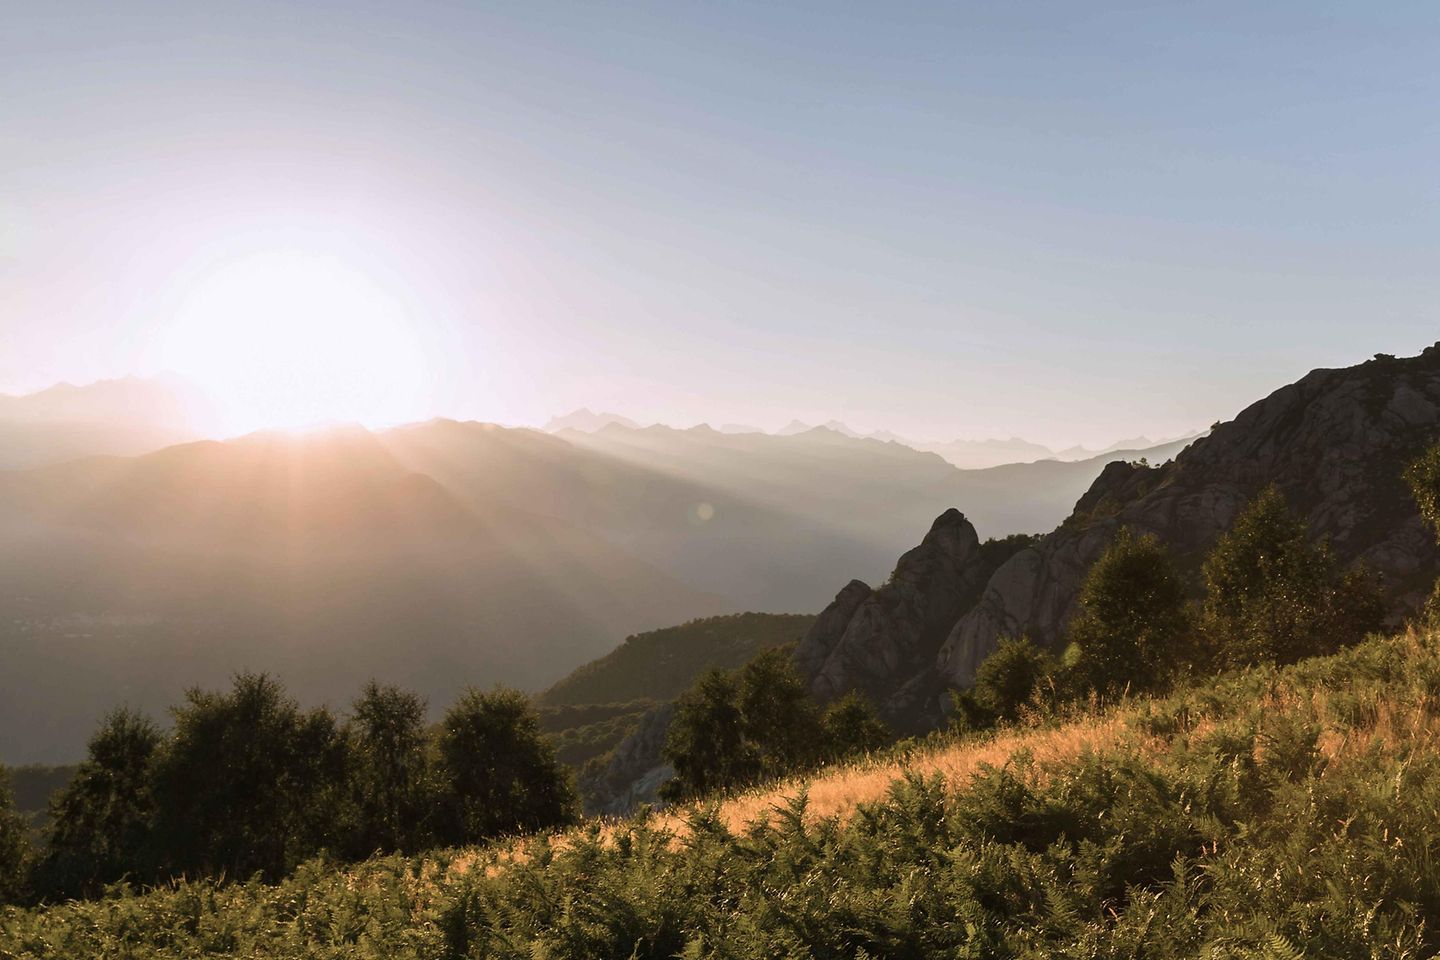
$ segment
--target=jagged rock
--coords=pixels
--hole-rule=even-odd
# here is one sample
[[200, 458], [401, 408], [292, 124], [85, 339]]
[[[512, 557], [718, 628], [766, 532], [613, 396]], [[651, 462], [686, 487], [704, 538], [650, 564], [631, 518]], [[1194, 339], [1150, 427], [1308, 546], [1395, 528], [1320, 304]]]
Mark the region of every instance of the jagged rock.
[[936, 668], [949, 682], [963, 687], [972, 681], [975, 669], [1004, 635], [1024, 635], [1049, 646], [1060, 640], [1085, 575], [1121, 525], [1160, 537], [1184, 568], [1193, 569], [1247, 501], [1269, 483], [1277, 483], [1293, 507], [1307, 518], [1312, 535], [1328, 537], [1341, 562], [1361, 561], [1381, 578], [1396, 617], [1416, 607], [1440, 568], [1440, 552], [1423, 525], [1400, 476], [1406, 462], [1440, 436], [1440, 347], [1439, 343], [1414, 359], [1378, 358], [1353, 368], [1317, 371], [1259, 401], [1182, 452], [1173, 462], [1156, 468], [1118, 462], [1107, 467], [1064, 524], [1038, 544], [1015, 555], [994, 574], [977, 605], [958, 622], [940, 651]]
[[904, 724], [905, 701], [892, 701], [899, 690], [933, 665], [938, 651], [955, 621], [973, 603], [986, 574], [976, 531], [959, 511], [952, 508], [939, 516], [920, 545], [902, 556], [888, 582], [872, 592], [857, 580], [845, 587], [801, 641], [796, 658], [815, 696], [824, 702], [856, 689], [880, 704], [888, 719]]
[[822, 612], [799, 643], [795, 655], [796, 664], [802, 675], [810, 679], [820, 673], [839, 642], [859, 606], [871, 597], [873, 590], [869, 585], [859, 580], [851, 580]]

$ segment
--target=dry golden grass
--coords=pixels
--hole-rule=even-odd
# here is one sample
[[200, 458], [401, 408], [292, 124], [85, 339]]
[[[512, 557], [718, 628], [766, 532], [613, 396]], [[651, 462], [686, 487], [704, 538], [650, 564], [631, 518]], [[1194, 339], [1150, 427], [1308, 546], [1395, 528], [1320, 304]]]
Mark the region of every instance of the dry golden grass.
[[[951, 785], [962, 785], [987, 766], [999, 767], [1022, 752], [1031, 757], [1038, 766], [1079, 757], [1085, 753], [1115, 747], [1130, 734], [1122, 712], [1114, 711], [1097, 716], [1087, 717], [1052, 728], [1007, 729], [987, 737], [944, 744], [930, 749], [921, 748], [903, 758], [864, 759], [823, 769], [807, 777], [769, 784], [728, 798], [719, 805], [719, 817], [731, 831], [743, 829], [804, 792], [807, 797], [806, 813], [810, 818], [846, 817], [862, 804], [883, 800], [893, 783], [908, 773], [930, 776], [938, 773]], [[675, 832], [681, 831], [688, 808], [661, 816], [658, 824]]]
[[[866, 758], [821, 769], [809, 775], [772, 783], [725, 798], [718, 805], [718, 814], [727, 828], [737, 832], [765, 817], [801, 793], [807, 794], [807, 818], [848, 817], [860, 805], [883, 800], [893, 783], [909, 773], [943, 776], [949, 784], [963, 784], [987, 766], [1001, 766], [1023, 752], [1040, 767], [1129, 743], [1142, 744], [1126, 722], [1131, 710], [1118, 709], [1095, 715], [1086, 715], [1054, 727], [1009, 728], [987, 736], [919, 746], [901, 758], [887, 757]], [[501, 871], [507, 863], [524, 862], [530, 857], [530, 842], [521, 838], [500, 849], [468, 851], [450, 862], [447, 870], [462, 874], [483, 862], [487, 875]], [[661, 812], [650, 822], [653, 827], [668, 832], [678, 840], [684, 836], [693, 804]], [[551, 839], [554, 849], [562, 849], [598, 828], [603, 838], [614, 833], [615, 823], [590, 821]]]
[[[985, 736], [921, 744], [901, 757], [883, 755], [828, 767], [806, 776], [770, 783], [723, 799], [717, 804], [720, 821], [730, 830], [739, 832], [763, 819], [804, 792], [808, 819], [846, 818], [861, 805], [883, 800], [894, 783], [909, 773], [941, 776], [956, 790], [985, 768], [1001, 766], [1022, 754], [1033, 760], [1033, 775], [1044, 778], [1046, 767], [1092, 753], [1132, 748], [1161, 760], [1176, 741], [1143, 733], [1136, 719], [1146, 711], [1147, 701], [1138, 698], [1102, 711], [1094, 707], [1057, 724], [1013, 727]], [[1414, 750], [1440, 750], [1440, 699], [1413, 686], [1370, 692], [1360, 718], [1346, 716], [1340, 693], [1324, 688], [1302, 688], [1280, 681], [1249, 705], [1268, 717], [1299, 717], [1319, 725], [1318, 750], [1331, 771], [1378, 751], [1392, 755]], [[462, 872], [482, 863], [488, 874], [502, 870], [509, 863], [528, 860], [531, 841], [520, 839], [500, 849], [469, 851], [450, 863], [447, 869]], [[695, 806], [686, 805], [656, 814], [650, 824], [681, 840]], [[551, 839], [558, 850], [597, 830], [606, 838], [618, 828], [614, 822], [590, 821]], [[1399, 638], [1415, 657], [1434, 656], [1440, 636], [1409, 630]], [[1196, 716], [1185, 728], [1182, 739], [1192, 742], [1203, 739], [1229, 716]], [[1256, 739], [1257, 756], [1266, 750], [1264, 736]]]

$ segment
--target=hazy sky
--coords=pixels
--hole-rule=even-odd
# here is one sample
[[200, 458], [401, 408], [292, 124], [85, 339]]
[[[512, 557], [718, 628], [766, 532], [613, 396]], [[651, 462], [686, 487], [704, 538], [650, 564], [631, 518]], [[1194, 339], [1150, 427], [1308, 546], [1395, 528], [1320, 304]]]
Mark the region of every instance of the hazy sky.
[[229, 383], [289, 349], [310, 351], [284, 375], [310, 381], [329, 343], [339, 351], [324, 383], [371, 383], [392, 419], [434, 413], [531, 423], [582, 404], [649, 421], [780, 424], [794, 417], [936, 437], [1020, 434], [1053, 445], [1175, 433], [1207, 424], [1315, 366], [1352, 364], [1376, 352], [1411, 353], [1440, 338], [1440, 3], [748, 3], [368, 3], [0, 0], [0, 392], [172, 367]]

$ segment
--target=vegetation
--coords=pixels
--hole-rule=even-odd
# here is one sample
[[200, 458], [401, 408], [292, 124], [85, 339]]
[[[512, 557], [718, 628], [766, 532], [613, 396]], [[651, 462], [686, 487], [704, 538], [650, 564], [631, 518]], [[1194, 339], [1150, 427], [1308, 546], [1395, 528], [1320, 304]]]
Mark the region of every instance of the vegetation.
[[815, 619], [810, 615], [743, 613], [692, 620], [682, 625], [634, 635], [609, 654], [582, 667], [538, 696], [541, 706], [608, 704], [646, 699], [662, 701], [678, 698], [705, 670], [738, 668], [758, 653], [796, 641]]
[[1111, 546], [1090, 570], [1079, 595], [1080, 612], [1070, 625], [1069, 640], [1076, 648], [1071, 664], [1080, 688], [1110, 693], [1127, 688], [1150, 689], [1169, 677], [1183, 653], [1183, 644], [1188, 626], [1183, 588], [1165, 549], [1152, 535], [1138, 536], [1122, 527]]
[[675, 770], [675, 777], [662, 787], [661, 797], [673, 801], [724, 791], [814, 767], [820, 763], [878, 747], [890, 738], [868, 703], [855, 694], [837, 701], [824, 711], [810, 696], [793, 663], [791, 649], [785, 648], [763, 651], [737, 672], [709, 671], [679, 699], [663, 753]]
[[[1266, 665], [1097, 714], [1055, 715], [1029, 730], [922, 746], [888, 761], [831, 768], [813, 784], [600, 829], [594, 826], [513, 846], [490, 846], [423, 859], [383, 857], [349, 869], [316, 859], [279, 884], [182, 881], [145, 894], [120, 886], [103, 899], [4, 913], [0, 928], [2, 956], [549, 957], [731, 958], [997, 956], [1420, 958], [1440, 951], [1440, 827], [1432, 813], [1440, 799], [1440, 638], [1413, 633], [1371, 640], [1335, 655], [1281, 668]], [[848, 790], [848, 802], [823, 805], [817, 798]], [[760, 819], [736, 820], [736, 808], [767, 811]]]
[[[1422, 519], [1440, 540], [1440, 442], [1428, 448], [1425, 452], [1408, 466], [1404, 478], [1419, 509]], [[1424, 608], [1424, 616], [1432, 624], [1440, 625], [1440, 581], [1438, 579]]]
[[616, 704], [597, 704], [539, 708], [538, 712], [541, 729], [555, 747], [557, 759], [569, 767], [582, 768], [591, 761], [603, 757], [636, 728], [647, 712], [657, 706], [656, 701], [638, 700]]
[[0, 765], [0, 904], [13, 901], [19, 898], [25, 886], [25, 870], [29, 849], [26, 820], [15, 807], [7, 770]]
[[1023, 705], [1030, 701], [1054, 670], [1054, 664], [1048, 654], [1037, 647], [1027, 638], [1002, 638], [996, 650], [980, 664], [972, 688], [956, 695], [954, 700], [956, 725], [960, 729], [981, 729], [1017, 719]]
[[438, 738], [439, 770], [442, 789], [439, 799], [441, 826], [437, 838], [444, 843], [472, 843], [504, 834], [539, 830], [569, 823], [578, 816], [578, 800], [572, 781], [563, 773], [549, 745], [542, 739], [527, 697], [514, 690], [498, 690], [488, 694], [470, 690], [446, 715]]
[[123, 710], [108, 715], [89, 743], [86, 759], [53, 801], [43, 854], [22, 869], [24, 821], [11, 811], [8, 789], [0, 792], [0, 867], [6, 899], [95, 896], [119, 880], [149, 883], [175, 876], [280, 879], [315, 855], [354, 860], [379, 852], [413, 852], [566, 825], [578, 815], [573, 784], [556, 760], [525, 695], [510, 690], [466, 691], [435, 730], [425, 728], [425, 704], [411, 693], [370, 683], [342, 724], [326, 710], [302, 711], [272, 677], [243, 673], [228, 692], [191, 691], [174, 714], [174, 730], [166, 737], [144, 716]]
[[1213, 662], [1220, 667], [1268, 662], [1285, 663], [1348, 646], [1381, 625], [1384, 609], [1364, 570], [1339, 571], [1327, 543], [1309, 543], [1304, 523], [1290, 512], [1279, 490], [1271, 485], [1251, 503], [1216, 545], [1203, 566], [1206, 594], [1200, 620], [1201, 634]]

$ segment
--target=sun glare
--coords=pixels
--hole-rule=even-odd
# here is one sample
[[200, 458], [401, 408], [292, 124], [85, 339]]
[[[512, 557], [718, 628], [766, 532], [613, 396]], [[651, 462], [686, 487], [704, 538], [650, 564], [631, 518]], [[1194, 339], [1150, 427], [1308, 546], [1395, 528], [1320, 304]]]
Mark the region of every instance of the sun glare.
[[379, 282], [337, 258], [305, 252], [284, 251], [253, 256], [221, 265], [198, 279], [183, 298], [160, 351], [164, 366], [196, 383], [214, 398], [223, 427], [232, 433], [263, 428], [297, 428], [338, 421], [350, 421], [379, 426], [422, 416], [427, 406], [427, 365], [423, 343], [405, 305]]

